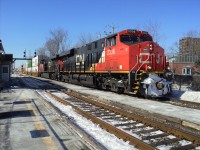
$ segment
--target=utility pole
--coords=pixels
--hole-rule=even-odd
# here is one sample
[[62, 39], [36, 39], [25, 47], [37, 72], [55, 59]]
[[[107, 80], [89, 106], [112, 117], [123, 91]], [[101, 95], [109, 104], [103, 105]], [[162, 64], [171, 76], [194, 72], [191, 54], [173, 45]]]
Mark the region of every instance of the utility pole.
[[112, 30], [112, 33], [113, 35], [116, 27], [113, 25], [111, 26]]
[[108, 28], [109, 26], [112, 30], [112, 34], [116, 33], [115, 32], [115, 29], [118, 28], [114, 25], [108, 25]]
[[107, 25], [107, 27], [111, 28], [112, 32], [108, 32], [104, 31], [105, 36], [106, 35], [113, 34], [115, 33], [115, 29], [118, 28], [114, 25]]

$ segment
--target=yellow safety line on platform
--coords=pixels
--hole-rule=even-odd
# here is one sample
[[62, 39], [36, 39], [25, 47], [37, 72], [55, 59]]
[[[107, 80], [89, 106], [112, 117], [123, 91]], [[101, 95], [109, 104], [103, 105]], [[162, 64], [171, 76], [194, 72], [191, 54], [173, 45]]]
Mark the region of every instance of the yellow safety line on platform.
[[[58, 147], [57, 146], [50, 136], [48, 137], [43, 137], [41, 138], [43, 143], [45, 144], [46, 148], [46, 150], [58, 150]], [[35, 117], [32, 117], [33, 122], [34, 120], [34, 125], [36, 130], [45, 130], [45, 125], [44, 127], [43, 122], [42, 124], [40, 120], [37, 116], [33, 116]], [[31, 110], [35, 113], [33, 114], [37, 114], [37, 112], [32, 105], [33, 104], [26, 104], [29, 110]], [[27, 99], [24, 100], [27, 101]]]

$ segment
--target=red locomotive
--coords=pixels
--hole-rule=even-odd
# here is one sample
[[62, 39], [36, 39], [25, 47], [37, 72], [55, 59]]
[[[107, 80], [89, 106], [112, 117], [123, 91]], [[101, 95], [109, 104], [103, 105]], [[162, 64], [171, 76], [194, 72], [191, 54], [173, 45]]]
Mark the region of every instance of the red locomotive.
[[109, 90], [116, 92], [123, 93], [132, 93], [142, 95], [146, 97], [154, 97], [163, 96], [167, 94], [171, 93], [171, 82], [170, 78], [172, 74], [166, 64], [166, 58], [164, 54], [164, 49], [160, 47], [157, 43], [153, 42], [151, 35], [144, 31], [132, 30], [125, 30], [109, 36], [92, 42], [84, 46], [77, 48], [70, 49], [65, 55], [59, 56], [50, 60], [43, 59], [42, 63], [40, 64], [39, 75], [42, 77], [60, 80], [62, 81], [94, 87], [97, 88]]

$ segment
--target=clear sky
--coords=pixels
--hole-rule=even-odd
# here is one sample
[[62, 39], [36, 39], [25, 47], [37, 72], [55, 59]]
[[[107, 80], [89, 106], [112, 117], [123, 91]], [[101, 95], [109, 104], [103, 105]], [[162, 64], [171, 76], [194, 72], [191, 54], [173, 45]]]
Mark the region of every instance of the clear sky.
[[6, 53], [13, 54], [14, 58], [23, 58], [23, 51], [26, 49], [28, 55], [33, 55], [35, 49], [42, 47], [49, 36], [49, 31], [61, 28], [68, 31], [72, 47], [77, 41], [78, 36], [82, 33], [96, 35], [100, 32], [103, 36], [103, 32], [111, 30], [107, 25], [116, 25], [116, 32], [125, 29], [135, 29], [149, 22], [155, 23], [160, 25], [159, 31], [164, 40], [159, 44], [167, 50], [186, 33], [191, 30], [195, 30], [200, 31], [200, 0], [0, 0], [0, 38], [2, 41]]

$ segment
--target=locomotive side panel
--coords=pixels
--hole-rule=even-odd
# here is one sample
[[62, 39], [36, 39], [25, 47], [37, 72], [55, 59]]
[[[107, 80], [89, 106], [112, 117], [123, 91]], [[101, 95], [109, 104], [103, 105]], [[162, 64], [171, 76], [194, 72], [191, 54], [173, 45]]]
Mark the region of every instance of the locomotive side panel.
[[108, 71], [119, 72], [117, 73], [128, 71], [129, 65], [129, 48], [121, 44], [119, 39], [119, 35], [117, 34], [114, 35], [110, 37], [106, 38], [105, 52], [106, 70]]

